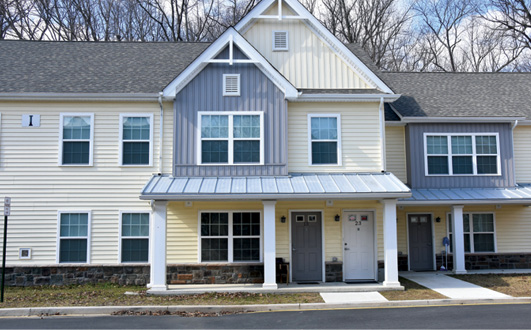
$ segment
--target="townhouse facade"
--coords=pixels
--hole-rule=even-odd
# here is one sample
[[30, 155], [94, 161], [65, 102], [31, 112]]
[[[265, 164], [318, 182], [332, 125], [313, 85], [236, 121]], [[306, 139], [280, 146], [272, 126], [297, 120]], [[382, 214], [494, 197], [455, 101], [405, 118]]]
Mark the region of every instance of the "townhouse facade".
[[1, 41], [1, 56], [8, 65], [0, 77], [0, 191], [13, 199], [8, 234], [8, 282], [12, 285], [59, 284], [105, 281], [147, 285], [153, 290], [165, 290], [171, 285], [194, 283], [263, 283], [264, 288], [277, 289], [277, 263], [287, 264], [290, 282], [379, 282], [388, 287], [399, 287], [398, 271], [449, 268], [456, 273], [485, 268], [531, 268], [531, 209], [529, 154], [531, 74], [390, 73], [378, 71], [357, 45], [343, 45], [295, 0], [263, 0], [247, 16], [212, 43], [77, 43]]

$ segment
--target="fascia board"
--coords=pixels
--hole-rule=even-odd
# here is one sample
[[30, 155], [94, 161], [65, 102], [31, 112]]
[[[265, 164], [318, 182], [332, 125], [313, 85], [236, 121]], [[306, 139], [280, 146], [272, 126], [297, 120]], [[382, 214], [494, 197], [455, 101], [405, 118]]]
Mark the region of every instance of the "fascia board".
[[328, 199], [341, 200], [364, 199], [370, 200], [371, 199], [398, 198], [406, 198], [411, 197], [411, 192], [404, 192], [382, 193], [374, 192], [376, 193], [329, 194], [315, 194], [310, 193], [300, 194], [175, 194], [157, 194], [149, 195], [151, 194], [140, 195], [140, 200], [157, 200], [178, 201], [217, 200], [221, 201], [230, 200], [261, 200], [266, 199], [289, 200], [319, 200]]
[[274, 68], [267, 61], [259, 52], [255, 49], [233, 28], [230, 28], [213, 43], [198, 57], [176, 78], [163, 90], [163, 97], [167, 99], [173, 99], [179, 91], [183, 88], [208, 64], [207, 61], [215, 57], [229, 43], [231, 35], [234, 43], [250, 58], [257, 61], [256, 65], [277, 87], [283, 91], [287, 99], [297, 98], [298, 94], [297, 89], [284, 77]]
[[402, 117], [402, 121], [405, 123], [471, 123], [486, 122], [490, 123], [494, 122], [503, 123], [501, 122], [511, 123], [517, 120], [520, 125], [520, 120], [526, 119], [523, 117], [462, 117], [456, 116], [454, 117]]
[[[349, 66], [353, 70], [360, 75], [363, 80], [368, 80], [365, 82], [371, 85], [371, 82], [377, 86], [372, 86], [380, 89], [385, 93], [393, 94], [392, 90], [359, 59], [343, 44], [316, 19], [305, 7], [296, 0], [282, 0], [289, 6], [299, 15], [305, 19], [310, 23], [310, 27], [320, 38], [324, 43], [329, 45], [339, 57], [343, 59]], [[248, 28], [247, 25], [251, 23], [251, 20], [255, 18], [272, 5], [276, 0], [262, 0], [262, 2], [258, 5], [235, 26], [236, 30], [240, 31]]]
[[512, 205], [516, 204], [527, 205], [531, 205], [531, 199], [486, 199], [484, 200], [446, 200], [424, 201], [416, 201], [398, 200], [396, 205], [405, 206], [423, 206], [446, 205], [483, 205], [504, 204], [508, 204]]
[[159, 95], [158, 93], [44, 93], [39, 92], [35, 93], [0, 93], [0, 100], [13, 101], [91, 101], [152, 101], [157, 99]]
[[383, 98], [385, 102], [392, 102], [398, 99], [402, 95], [396, 94], [303, 94], [295, 101], [306, 102], [320, 102], [324, 101], [329, 102], [378, 102]]

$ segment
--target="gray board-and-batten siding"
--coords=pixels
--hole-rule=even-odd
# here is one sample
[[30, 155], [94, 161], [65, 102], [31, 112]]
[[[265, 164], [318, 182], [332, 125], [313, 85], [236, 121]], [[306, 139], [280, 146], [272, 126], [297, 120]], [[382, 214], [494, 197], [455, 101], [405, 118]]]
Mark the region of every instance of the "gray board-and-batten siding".
[[[184, 88], [176, 95], [174, 106], [175, 123], [174, 130], [174, 166], [173, 175], [177, 177], [210, 176], [256, 176], [287, 175], [287, 102], [282, 91], [264, 75], [262, 71], [253, 64], [232, 64], [210, 63]], [[198, 141], [198, 111], [264, 111], [264, 165], [198, 165], [197, 161], [199, 149], [197, 145]], [[240, 73], [240, 96], [223, 96], [223, 74]], [[236, 47], [234, 53], [234, 58], [246, 58]], [[225, 57], [228, 50], [224, 50], [217, 58]]]
[[[455, 124], [457, 123], [443, 123], [439, 124], [409, 124], [406, 128], [406, 155], [408, 163], [408, 182], [412, 189], [429, 188], [494, 188], [515, 187], [515, 179], [513, 161], [513, 142], [511, 125], [507, 123], [491, 123], [485, 124], [471, 123]], [[499, 143], [501, 170], [501, 175], [475, 175], [435, 176], [425, 176], [425, 169], [424, 139], [424, 133], [499, 133]]]

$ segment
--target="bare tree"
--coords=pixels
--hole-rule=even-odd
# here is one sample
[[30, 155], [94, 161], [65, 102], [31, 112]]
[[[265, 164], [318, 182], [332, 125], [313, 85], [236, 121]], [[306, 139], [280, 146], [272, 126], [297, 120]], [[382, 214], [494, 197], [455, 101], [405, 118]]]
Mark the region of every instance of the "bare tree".
[[394, 39], [403, 33], [407, 23], [411, 17], [409, 8], [400, 9], [397, 0], [322, 0], [323, 8], [320, 18], [324, 25], [342, 41], [350, 43], [357, 42], [367, 52], [376, 65], [381, 67], [386, 62], [385, 58]]
[[531, 0], [490, 0], [484, 10], [484, 17], [488, 20], [497, 24], [496, 28], [499, 30], [504, 31], [527, 48], [531, 49]]

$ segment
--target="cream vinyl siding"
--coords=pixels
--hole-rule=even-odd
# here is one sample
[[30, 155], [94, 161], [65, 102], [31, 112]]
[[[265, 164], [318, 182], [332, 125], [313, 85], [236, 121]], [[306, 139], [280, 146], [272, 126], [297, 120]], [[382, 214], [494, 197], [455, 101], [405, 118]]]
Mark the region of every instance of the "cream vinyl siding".
[[[381, 150], [381, 140], [378, 108], [379, 104], [375, 103], [313, 103], [288, 103], [288, 150], [289, 172], [378, 172], [382, 171]], [[308, 114], [341, 114], [341, 137], [342, 159], [342, 166], [324, 165], [309, 165], [309, 153]]]
[[516, 182], [521, 183], [531, 183], [531, 126], [517, 126], [513, 132], [514, 154], [515, 164], [515, 168]]
[[[140, 103], [100, 102], [13, 102], [0, 105], [2, 117], [0, 132], [0, 190], [6, 196], [12, 197], [12, 207], [8, 230], [7, 265], [31, 265], [56, 264], [56, 249], [58, 210], [65, 212], [72, 210], [91, 210], [91, 239], [89, 243], [92, 264], [118, 264], [120, 210], [152, 212], [148, 201], [138, 200], [141, 190], [152, 174], [158, 172], [160, 110], [158, 101]], [[60, 113], [94, 113], [94, 166], [58, 166]], [[121, 167], [119, 163], [119, 146], [121, 142], [119, 134], [119, 114], [150, 113], [154, 114], [153, 167]], [[165, 104], [163, 167], [165, 173], [171, 173], [173, 122], [172, 104]], [[21, 127], [21, 114], [41, 114], [40, 127]], [[18, 248], [32, 248], [32, 258], [28, 260], [18, 260]]]
[[[358, 210], [375, 211], [376, 226], [378, 243], [378, 260], [383, 260], [383, 236], [382, 232], [383, 224], [382, 204], [376, 201], [335, 201], [333, 206], [327, 207], [325, 201], [304, 201], [298, 202], [278, 201], [276, 205], [275, 225], [276, 233], [276, 257], [283, 258], [289, 262], [290, 248], [290, 228], [289, 223], [290, 211], [323, 211], [324, 231], [324, 255], [325, 261], [331, 261], [335, 256], [340, 262], [343, 258], [342, 233], [342, 221], [335, 223], [334, 218], [336, 214], [342, 215], [343, 210]], [[167, 239], [167, 264], [174, 264], [190, 263], [195, 264], [199, 262], [198, 239], [198, 224], [200, 211], [232, 211], [249, 210], [260, 211], [263, 218], [263, 206], [262, 202], [253, 201], [243, 202], [192, 202], [192, 206], [186, 207], [184, 202], [170, 202], [168, 206]], [[286, 224], [279, 221], [282, 215], [287, 218]], [[263, 235], [263, 223], [261, 230]]]
[[[243, 34], [247, 41], [256, 48], [259, 52], [297, 88], [371, 88], [341, 59], [301, 20], [291, 20], [259, 19], [250, 29]], [[288, 31], [289, 42], [287, 51], [273, 51], [272, 41], [273, 31]], [[278, 11], [277, 4], [264, 14], [269, 15], [277, 15]], [[294, 15], [294, 13], [283, 5], [283, 15]]]
[[385, 126], [386, 140], [386, 161], [387, 171], [392, 173], [399, 178], [402, 182], [407, 183], [406, 162], [405, 137], [405, 127], [401, 126]]
[[[531, 208], [521, 205], [502, 205], [498, 210], [495, 205], [489, 205], [481, 206], [478, 205], [474, 206], [464, 206], [463, 213], [474, 212], [484, 212], [493, 213], [495, 218], [496, 230], [495, 234], [496, 238], [497, 253], [531, 253], [531, 244], [529, 240], [531, 236]], [[445, 249], [442, 240], [447, 234], [447, 228], [446, 215], [451, 212], [451, 206], [426, 206], [424, 207], [399, 207], [397, 211], [398, 251], [406, 255], [407, 253], [407, 213], [420, 213], [433, 214], [434, 230], [435, 237], [434, 239], [435, 253], [439, 254]], [[442, 218], [440, 223], [434, 222], [437, 217]]]

